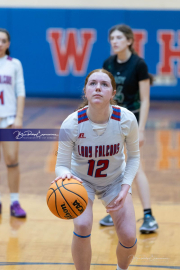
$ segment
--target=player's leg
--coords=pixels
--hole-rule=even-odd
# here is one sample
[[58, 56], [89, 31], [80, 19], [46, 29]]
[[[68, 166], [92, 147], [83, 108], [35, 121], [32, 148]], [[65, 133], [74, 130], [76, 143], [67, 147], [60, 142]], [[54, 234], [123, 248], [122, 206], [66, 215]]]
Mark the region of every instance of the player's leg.
[[8, 183], [10, 192], [11, 204], [11, 215], [13, 215], [17, 217], [25, 217], [26, 215], [25, 211], [20, 207], [19, 200], [19, 184], [20, 176], [18, 160], [19, 143], [16, 141], [3, 141], [2, 144], [4, 159], [7, 167], [8, 175]]
[[158, 225], [155, 219], [152, 215], [152, 212], [150, 198], [150, 192], [148, 180], [143, 170], [142, 164], [140, 161], [140, 165], [137, 173], [135, 179], [135, 181], [139, 196], [144, 210], [144, 221], [141, 227], [140, 228], [140, 232], [142, 233], [146, 233], [155, 231], [158, 227]]
[[20, 177], [18, 161], [18, 157], [19, 143], [16, 141], [9, 141], [5, 142], [2, 142], [3, 152], [5, 162], [7, 167], [8, 173], [8, 182], [10, 193], [18, 193], [19, 191], [19, 181]]
[[[140, 232], [143, 233], [147, 233], [155, 231], [158, 227], [158, 225], [155, 219], [152, 214], [152, 212], [150, 200], [150, 192], [148, 180], [145, 173], [144, 174], [143, 168], [141, 162], [137, 173], [135, 179], [135, 181], [139, 196], [143, 207], [144, 213], [144, 221], [141, 227], [140, 228]], [[100, 220], [100, 225], [105, 226], [114, 226], [113, 221], [110, 215], [106, 215], [103, 219]]]
[[143, 208], [144, 209], [146, 209], [151, 208], [150, 197], [150, 193], [148, 180], [143, 170], [141, 162], [140, 161], [140, 165], [137, 173], [135, 179], [136, 186], [138, 191], [138, 194], [140, 198]]
[[128, 269], [128, 267], [136, 253], [137, 246], [136, 239], [136, 225], [135, 214], [131, 194], [128, 193], [123, 207], [117, 211], [113, 212], [110, 213], [112, 217], [117, 234], [119, 241], [118, 243], [116, 252], [117, 256], [118, 268], [121, 269]]
[[89, 200], [88, 198], [88, 204], [85, 211], [84, 210], [83, 214], [73, 220], [74, 222], [74, 231], [72, 243], [72, 255], [76, 270], [89, 270], [90, 268], [92, 251], [91, 253], [91, 241], [90, 237], [92, 228], [93, 219], [93, 215], [92, 210], [93, 203], [90, 198]]

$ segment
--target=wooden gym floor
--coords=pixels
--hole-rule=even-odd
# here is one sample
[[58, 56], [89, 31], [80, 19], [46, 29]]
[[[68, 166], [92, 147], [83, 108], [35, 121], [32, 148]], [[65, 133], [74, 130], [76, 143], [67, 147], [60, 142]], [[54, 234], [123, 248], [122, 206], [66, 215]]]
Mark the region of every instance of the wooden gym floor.
[[[9, 193], [7, 185], [6, 167], [2, 158], [0, 168], [1, 180], [0, 185], [3, 207], [0, 219], [0, 270], [43, 270], [47, 269], [56, 270], [70, 270], [75, 269], [72, 261], [70, 249], [73, 229], [73, 222], [61, 220], [52, 215], [46, 206], [46, 193], [51, 182], [55, 177], [54, 169], [56, 158], [57, 142], [20, 142], [20, 168], [21, 172], [20, 201], [27, 213], [27, 219], [17, 219], [9, 216]], [[159, 231], [148, 235], [141, 235], [139, 231], [142, 221], [137, 222], [138, 249], [129, 269], [135, 270], [140, 269], [180, 269], [180, 176], [180, 102], [152, 102], [146, 130], [146, 141], [143, 152], [143, 165], [149, 180], [153, 213], [159, 224]], [[26, 99], [24, 122], [24, 128], [58, 128], [67, 115], [74, 111], [77, 107], [79, 100], [60, 100]], [[115, 251], [118, 240], [113, 227], [99, 227], [99, 221], [106, 214], [102, 203], [96, 199], [94, 205], [94, 222], [92, 234], [92, 270], [105, 270], [116, 269], [116, 262]], [[133, 184], [133, 197], [137, 220], [143, 217], [142, 207], [135, 187]]]

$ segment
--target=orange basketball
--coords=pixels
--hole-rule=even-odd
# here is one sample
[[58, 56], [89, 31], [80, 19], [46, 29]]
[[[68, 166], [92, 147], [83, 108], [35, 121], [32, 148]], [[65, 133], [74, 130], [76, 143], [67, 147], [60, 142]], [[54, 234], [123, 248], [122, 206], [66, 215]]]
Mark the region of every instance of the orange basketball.
[[78, 181], [74, 179], [65, 179], [64, 181], [60, 180], [59, 180], [51, 185], [47, 193], [47, 198], [46, 196], [47, 204], [51, 212], [56, 216], [63, 219], [73, 219], [77, 217], [83, 213], [86, 208], [88, 201], [88, 195], [86, 190], [82, 184]]

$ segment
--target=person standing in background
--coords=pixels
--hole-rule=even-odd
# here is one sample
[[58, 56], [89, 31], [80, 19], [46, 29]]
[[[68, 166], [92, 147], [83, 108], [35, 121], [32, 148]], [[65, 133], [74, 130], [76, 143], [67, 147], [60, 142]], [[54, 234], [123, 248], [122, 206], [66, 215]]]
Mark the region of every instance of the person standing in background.
[[[137, 120], [139, 125], [139, 144], [142, 149], [145, 138], [145, 127], [148, 115], [150, 104], [150, 83], [152, 83], [152, 78], [150, 74], [148, 74], [148, 69], [144, 60], [137, 55], [133, 48], [134, 37], [132, 29], [128, 25], [121, 24], [112, 27], [109, 32], [109, 39], [114, 55], [110, 56], [103, 64], [103, 68], [112, 73], [116, 82], [116, 92], [115, 99], [118, 105], [126, 108], [135, 114]], [[158, 224], [152, 214], [150, 199], [150, 193], [148, 180], [143, 170], [141, 162], [136, 176], [135, 181], [144, 211], [144, 221], [140, 229], [140, 233], [147, 233], [154, 232], [158, 228]], [[100, 220], [100, 225], [107, 226], [113, 226], [113, 221], [110, 215]]]
[[[5, 29], [0, 29], [0, 128], [22, 128], [24, 107], [25, 99], [25, 90], [23, 72], [21, 62], [17, 59], [9, 57], [10, 36], [9, 32]], [[18, 158], [19, 143], [16, 141], [1, 141], [0, 146], [2, 146], [4, 159], [7, 167], [8, 175], [8, 181], [10, 193], [10, 198], [11, 202], [10, 211], [11, 216], [14, 216], [18, 218], [26, 217], [26, 213], [21, 207], [19, 201], [19, 184], [20, 176]], [[1, 195], [0, 197], [0, 215], [2, 210]]]

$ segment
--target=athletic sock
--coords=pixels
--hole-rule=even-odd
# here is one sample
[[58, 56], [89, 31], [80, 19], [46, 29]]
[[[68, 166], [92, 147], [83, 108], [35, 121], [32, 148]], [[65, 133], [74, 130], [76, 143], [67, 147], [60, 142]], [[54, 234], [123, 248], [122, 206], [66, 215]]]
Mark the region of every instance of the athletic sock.
[[151, 215], [152, 217], [152, 212], [151, 208], [147, 209], [144, 209], [144, 216], [147, 215]]
[[16, 201], [19, 201], [19, 193], [10, 193], [10, 197], [11, 205]]
[[123, 269], [118, 266], [118, 263], [117, 265], [117, 270], [128, 270], [128, 267], [127, 269]]

